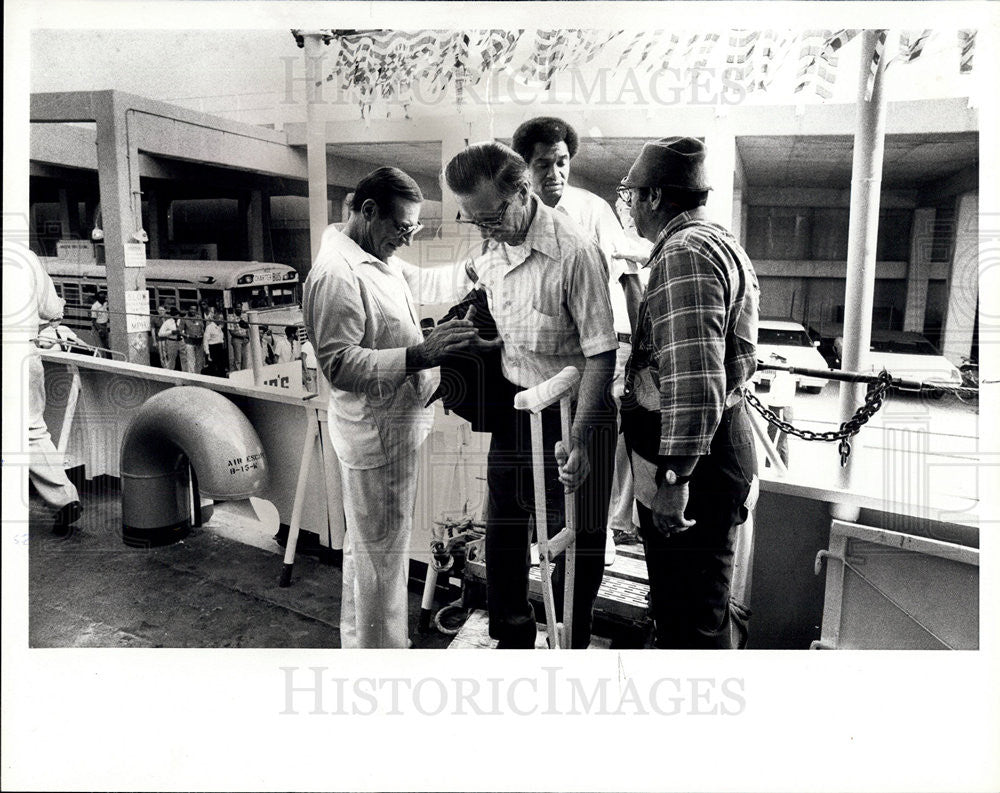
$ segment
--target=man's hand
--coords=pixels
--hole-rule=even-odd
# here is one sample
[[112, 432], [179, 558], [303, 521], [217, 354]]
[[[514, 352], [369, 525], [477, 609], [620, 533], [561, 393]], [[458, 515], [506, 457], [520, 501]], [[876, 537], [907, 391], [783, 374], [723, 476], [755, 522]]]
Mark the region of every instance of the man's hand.
[[655, 528], [666, 537], [682, 532], [695, 525], [695, 521], [686, 519], [684, 513], [688, 500], [688, 483], [674, 484], [677, 475], [672, 471], [667, 471], [663, 481], [659, 487], [651, 505], [652, 517]]
[[446, 355], [452, 352], [469, 347], [474, 338], [478, 338], [478, 332], [468, 319], [448, 320], [434, 327], [421, 343], [407, 349], [406, 361], [408, 369], [418, 370], [437, 366]]
[[612, 254], [612, 258], [618, 259], [639, 265], [641, 267], [647, 264], [649, 257], [644, 255], [616, 251]]
[[561, 440], [555, 444], [555, 457], [558, 464], [559, 479], [568, 494], [577, 490], [587, 478], [590, 472], [590, 465], [586, 447], [582, 444], [573, 442], [571, 450], [567, 453], [565, 446]]
[[[478, 335], [478, 330], [476, 335], [472, 340], [470, 344], [470, 348], [479, 351], [484, 351], [492, 349], [496, 349], [502, 346], [502, 339], [498, 336], [490, 340], [484, 339]], [[476, 306], [470, 306], [464, 318], [470, 322], [475, 318]]]

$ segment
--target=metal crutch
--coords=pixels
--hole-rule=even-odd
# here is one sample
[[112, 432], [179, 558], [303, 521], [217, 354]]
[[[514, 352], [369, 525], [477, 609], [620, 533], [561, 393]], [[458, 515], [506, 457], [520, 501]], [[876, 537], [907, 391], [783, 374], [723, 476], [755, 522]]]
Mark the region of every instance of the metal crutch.
[[[566, 495], [566, 526], [550, 541], [548, 537], [544, 474], [544, 450], [541, 411], [560, 400], [561, 419], [563, 439], [568, 449], [571, 400], [582, 376], [576, 367], [569, 366], [552, 378], [515, 396], [514, 405], [516, 409], [530, 411], [532, 450], [532, 462], [535, 503], [535, 516], [543, 599], [548, 627], [549, 648], [570, 647], [572, 631], [572, 608], [575, 574], [575, 504], [573, 494]], [[557, 623], [551, 577], [551, 564], [562, 551], [567, 552], [564, 588], [564, 626], [561, 639]]]

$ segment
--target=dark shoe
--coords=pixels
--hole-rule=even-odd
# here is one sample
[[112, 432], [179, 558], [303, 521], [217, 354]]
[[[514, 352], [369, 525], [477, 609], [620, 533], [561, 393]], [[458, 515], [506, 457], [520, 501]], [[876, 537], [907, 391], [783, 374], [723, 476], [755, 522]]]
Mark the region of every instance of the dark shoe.
[[52, 528], [52, 533], [57, 536], [62, 537], [67, 537], [71, 535], [75, 528], [73, 525], [80, 517], [82, 513], [82, 504], [78, 501], [74, 501], [59, 509], [55, 515]]

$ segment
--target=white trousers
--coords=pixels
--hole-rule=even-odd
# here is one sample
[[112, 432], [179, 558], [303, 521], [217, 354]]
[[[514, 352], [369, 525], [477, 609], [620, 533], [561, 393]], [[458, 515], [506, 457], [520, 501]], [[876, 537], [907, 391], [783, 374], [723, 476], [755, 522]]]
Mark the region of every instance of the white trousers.
[[[632, 470], [623, 435], [619, 433], [615, 452], [615, 462], [609, 506], [608, 528], [634, 534], [638, 516], [634, 516], [634, 500]], [[619, 409], [624, 387], [624, 378], [625, 366], [631, 353], [631, 344], [619, 344], [616, 356], [616, 364], [612, 386], [612, 395]], [[621, 419], [619, 415], [618, 421], [619, 431]]]
[[184, 342], [184, 359], [183, 363], [184, 367], [184, 371], [191, 373], [201, 373], [201, 369], [205, 367], [205, 355], [201, 343], [196, 345]]
[[38, 355], [32, 355], [29, 360], [29, 450], [30, 454], [29, 479], [46, 503], [57, 509], [79, 500], [78, 492], [65, 473], [64, 456], [59, 453], [53, 443], [44, 420], [45, 400], [45, 388], [44, 367]]
[[343, 553], [343, 580], [340, 630], [342, 648], [406, 648], [408, 644], [408, 600], [407, 596], [408, 552], [416, 495], [418, 454], [415, 450], [385, 466], [373, 469], [359, 470], [341, 466], [346, 529]]

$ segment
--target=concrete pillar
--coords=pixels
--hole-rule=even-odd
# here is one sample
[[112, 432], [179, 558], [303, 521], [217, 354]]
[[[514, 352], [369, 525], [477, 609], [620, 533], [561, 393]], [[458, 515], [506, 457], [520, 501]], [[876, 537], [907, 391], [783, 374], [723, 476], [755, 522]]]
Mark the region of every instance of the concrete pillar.
[[72, 218], [77, 213], [74, 205], [71, 213], [71, 197], [67, 189], [60, 187], [58, 191], [59, 214], [60, 228], [60, 238], [64, 240], [69, 240], [74, 238], [74, 224]]
[[904, 316], [904, 331], [922, 333], [924, 329], [929, 275], [933, 245], [934, 227], [936, 212], [935, 208], [919, 208], [914, 211], [907, 278], [906, 302]]
[[[870, 342], [876, 268], [876, 249], [883, 164], [886, 111], [884, 80], [885, 58], [881, 59], [875, 75], [870, 98], [866, 98], [870, 62], [868, 54], [874, 52], [879, 30], [866, 30], [862, 37], [857, 96], [857, 117], [852, 160], [852, 171], [844, 329], [843, 370], [858, 371], [866, 367]], [[842, 422], [853, 416], [856, 406], [863, 401], [865, 385], [841, 383], [839, 396], [840, 418]], [[831, 512], [835, 518], [856, 521], [858, 508], [832, 503]], [[849, 458], [847, 465], [839, 469], [839, 487], [850, 490], [852, 469]], [[862, 436], [860, 433], [850, 440], [856, 454], [860, 449]]]
[[979, 264], [978, 193], [967, 193], [960, 196], [958, 200], [955, 244], [948, 287], [948, 302], [944, 325], [942, 352], [953, 364], [958, 365], [971, 351], [978, 296]]
[[148, 202], [148, 226], [147, 233], [149, 237], [149, 241], [148, 250], [150, 259], [157, 259], [161, 258], [161, 234], [164, 227], [161, 223], [161, 207], [159, 197], [156, 191], [150, 191], [147, 198]]
[[263, 207], [264, 199], [262, 190], [251, 190], [249, 196], [246, 218], [247, 238], [247, 248], [250, 261], [265, 261], [264, 244]]
[[125, 354], [128, 361], [149, 365], [148, 328], [128, 333], [126, 319], [126, 292], [145, 290], [144, 267], [125, 267], [125, 243], [135, 242], [134, 235], [141, 227], [141, 199], [138, 168], [138, 151], [134, 144], [130, 146], [127, 131], [127, 108], [112, 91], [95, 94], [97, 155], [98, 175], [104, 237], [106, 271], [110, 309], [110, 342], [112, 349]]
[[319, 104], [322, 100], [323, 65], [326, 60], [322, 33], [317, 32], [304, 32], [305, 72], [308, 78], [306, 99], [307, 103], [307, 153], [310, 235], [310, 266], [318, 255], [323, 233], [328, 224], [328, 177], [327, 173], [325, 123], [319, 111]]
[[739, 224], [739, 219], [734, 216], [734, 176], [737, 165], [736, 137], [728, 127], [719, 127], [705, 135], [706, 155], [706, 166], [709, 183], [711, 187], [706, 208], [710, 218], [730, 229]]

